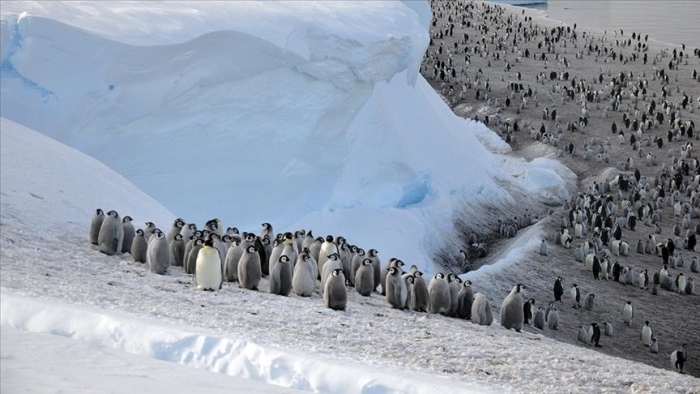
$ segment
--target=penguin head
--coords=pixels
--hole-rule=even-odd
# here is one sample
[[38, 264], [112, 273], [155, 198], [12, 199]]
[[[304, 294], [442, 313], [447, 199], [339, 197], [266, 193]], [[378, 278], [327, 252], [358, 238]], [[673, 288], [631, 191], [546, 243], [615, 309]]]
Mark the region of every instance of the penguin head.
[[332, 235], [327, 235], [327, 237], [325, 239], [326, 242], [333, 242], [334, 239]]
[[389, 267], [388, 270], [390, 275], [395, 275], [399, 272], [397, 268], [395, 267]]
[[415, 280], [414, 276], [410, 275], [406, 277], [406, 281], [410, 284], [413, 284], [414, 282], [414, 278]]
[[247, 252], [253, 254], [251, 253], [256, 253], [258, 252], [257, 248], [253, 245], [251, 245], [246, 248]]
[[95, 211], [95, 215], [102, 216], [104, 213], [102, 209], [98, 208]]
[[174, 239], [178, 241], [183, 239], [183, 238], [182, 234], [176, 234], [174, 238]]
[[133, 219], [129, 216], [128, 215], [123, 218], [123, 223], [127, 223], [132, 221]]
[[364, 256], [366, 254], [364, 250], [365, 249], [359, 248], [358, 248], [357, 252], [360, 256]]
[[256, 235], [252, 233], [245, 233], [244, 232], [246, 241], [253, 242], [255, 241], [256, 237]]
[[445, 275], [444, 274], [440, 272], [435, 275], [435, 279], [444, 279], [445, 277]]
[[108, 212], [108, 216], [112, 217], [113, 218], [118, 218], [119, 216], [117, 212], [118, 211], [112, 210]]
[[[268, 245], [270, 244], [270, 240], [268, 236], [266, 236], [262, 238], [262, 241], [263, 245]], [[229, 238], [230, 240], [230, 237]]]
[[336, 253], [332, 253], [332, 254], [327, 256], [328, 258], [328, 259], [336, 261], [337, 260], [339, 260], [339, 255]]
[[321, 237], [317, 237], [315, 240], [315, 242], [323, 243], [324, 241], [325, 240]]
[[184, 225], [185, 224], [183, 220], [180, 218], [176, 218], [174, 222], [174, 226], [181, 229]]
[[645, 321], [645, 326], [648, 326], [649, 325], [649, 321]]
[[137, 229], [136, 232], [137, 235], [142, 236], [144, 235], [144, 231], [141, 229]]
[[232, 234], [237, 234], [235, 235], [239, 234], [239, 229], [236, 227], [229, 227], [227, 230], [227, 232], [229, 232], [229, 228]]
[[153, 222], [147, 221], [149, 222], [145, 222], [145, 224], [147, 228], [151, 228], [155, 227], [155, 224]]
[[289, 263], [290, 260], [288, 256], [286, 255], [281, 255], [278, 261], [278, 262], [283, 263]]
[[225, 234], [225, 236], [224, 234], [221, 238], [221, 240], [224, 242], [229, 242], [231, 241], [231, 237], [230, 236]]
[[213, 247], [214, 243], [214, 240], [215, 234], [210, 234], [206, 239], [204, 242], [205, 247], [206, 246]]
[[376, 257], [378, 253], [379, 252], [375, 249], [370, 249], [368, 252], [368, 253], [370, 256], [371, 257]]
[[364, 259], [362, 263], [363, 266], [371, 266], [373, 264], [371, 259]]
[[337, 243], [340, 245], [344, 244], [346, 243], [346, 239], [342, 236], [338, 236], [336, 239]]
[[284, 233], [284, 239], [285, 241], [289, 241], [293, 240], [294, 236], [291, 232], [288, 232]]
[[262, 227], [265, 229], [270, 229], [271, 227], [271, 225], [269, 223], [265, 222], [266, 223], [262, 223]]
[[465, 280], [463, 283], [463, 287], [470, 287], [472, 284], [473, 283], [469, 280]]
[[195, 246], [199, 246], [203, 245], [204, 241], [203, 240], [198, 238], [198, 239], [195, 240]]

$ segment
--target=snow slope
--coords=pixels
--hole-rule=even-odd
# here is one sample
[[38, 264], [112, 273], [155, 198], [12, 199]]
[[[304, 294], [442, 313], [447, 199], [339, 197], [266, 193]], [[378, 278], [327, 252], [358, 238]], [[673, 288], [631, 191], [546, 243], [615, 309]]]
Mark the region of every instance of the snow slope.
[[[317, 234], [341, 234], [355, 244], [378, 248], [384, 256], [409, 257], [432, 273], [430, 261], [437, 248], [460, 249], [452, 226], [454, 211], [483, 202], [505, 206], [514, 202], [510, 191], [526, 186], [527, 195], [538, 200], [543, 189], [527, 179], [541, 179], [549, 186], [544, 198], [565, 196], [564, 182], [572, 176], [561, 165], [549, 163], [553, 171], [493, 153], [507, 151], [507, 145], [482, 124], [456, 117], [419, 74], [419, 64], [429, 40], [430, 9], [427, 2], [172, 2], [166, 7], [156, 2], [8, 2], [3, 3], [1, 20], [2, 50], [0, 99], [3, 116], [41, 132], [102, 161], [187, 221], [200, 223], [212, 217], [222, 217], [224, 224], [255, 231], [266, 220], [279, 229], [315, 228]], [[154, 220], [162, 228], [170, 225]]]
[[[47, 343], [47, 362], [61, 355], [65, 368], [54, 365], [35, 382], [38, 389], [55, 378], [65, 385], [80, 384], [84, 391], [100, 391], [93, 379], [98, 372], [106, 386], [123, 387], [133, 381], [114, 372], [150, 371], [138, 384], [160, 388], [173, 373], [193, 383], [202, 382], [215, 391], [227, 383], [217, 377], [207, 378], [194, 368], [310, 392], [328, 393], [543, 392], [603, 392], [688, 393], [700, 387], [698, 379], [593, 352], [585, 348], [560, 343], [537, 334], [517, 334], [497, 326], [481, 327], [464, 320], [391, 309], [382, 296], [361, 297], [350, 289], [347, 310], [341, 313], [324, 308], [320, 294], [307, 298], [268, 295], [268, 283], [265, 278], [258, 293], [225, 282], [222, 292], [199, 292], [181, 268], [172, 267], [167, 275], [151, 275], [143, 264], [136, 263], [128, 256], [106, 256], [92, 249], [86, 239], [90, 218], [87, 214], [64, 221], [43, 221], [48, 209], [57, 217], [69, 219], [79, 211], [66, 201], [79, 201], [89, 206], [101, 205], [100, 196], [113, 194], [121, 201], [144, 199], [133, 208], [156, 213], [164, 209], [126, 182], [96, 182], [91, 193], [70, 182], [93, 173], [116, 179], [100, 162], [85, 159], [83, 154], [8, 121], [3, 121], [0, 156], [5, 160], [0, 167], [3, 193], [18, 191], [16, 198], [3, 195], [0, 216], [0, 320], [2, 335], [3, 388], [25, 391], [34, 380], [6, 379], [4, 372], [27, 374], [44, 364], [30, 365], [26, 348]], [[475, 275], [475, 291], [484, 292], [495, 307], [506, 294]], [[72, 377], [66, 355], [76, 353], [96, 362], [76, 365], [84, 376]], [[518, 249], [527, 248], [540, 234], [535, 226], [519, 234]], [[236, 379], [229, 383], [269, 393], [278, 390]], [[50, 196], [63, 189], [64, 199], [46, 198], [41, 205], [28, 192], [41, 196]], [[25, 332], [71, 338], [72, 343], [30, 335]], [[24, 344], [20, 347], [6, 347], [6, 333]], [[166, 361], [191, 368], [155, 366], [152, 359]], [[12, 161], [22, 158], [23, 173], [20, 177]], [[506, 260], [517, 259], [516, 252], [504, 256]], [[82, 165], [60, 166], [61, 160]], [[586, 373], [570, 373], [585, 366]], [[125, 214], [133, 207], [122, 205]]]

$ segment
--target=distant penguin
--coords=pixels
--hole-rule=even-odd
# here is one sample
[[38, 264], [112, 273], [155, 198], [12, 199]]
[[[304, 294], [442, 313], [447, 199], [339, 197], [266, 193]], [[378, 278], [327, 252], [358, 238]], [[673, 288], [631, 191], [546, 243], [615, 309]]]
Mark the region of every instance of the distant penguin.
[[203, 240], [198, 238], [194, 242], [192, 247], [188, 253], [185, 262], [185, 272], [189, 274], [195, 274], [196, 266], [196, 261], [199, 251], [203, 246]]
[[382, 296], [386, 296], [386, 280], [389, 273], [389, 267], [398, 267], [402, 270], [404, 268], [400, 268], [405, 264], [401, 260], [392, 257], [388, 261], [386, 266], [381, 269], [380, 273], [380, 277], [381, 277], [380, 281], [382, 288], [380, 293]]
[[584, 308], [588, 310], [592, 310], [594, 306], [595, 294], [591, 293], [590, 293], [585, 297], [584, 304]]
[[533, 319], [533, 326], [538, 329], [543, 330], [545, 326], [545, 312], [544, 308], [540, 307], [538, 307], [538, 308]]
[[590, 343], [595, 347], [602, 347], [599, 343], [601, 334], [600, 332], [600, 328], [597, 323], [593, 323], [592, 322], [591, 327], [589, 334], [591, 339], [590, 338]]
[[259, 255], [257, 249], [254, 245], [249, 245], [245, 250], [238, 264], [238, 276], [241, 289], [244, 288], [251, 290], [258, 290], [258, 286], [262, 276], [262, 269]]
[[539, 254], [543, 256], [547, 256], [548, 254], [548, 245], [546, 241], [546, 240], [543, 239], [541, 242], [539, 252]]
[[604, 332], [605, 336], [612, 337], [614, 332], [613, 327], [608, 321], [604, 322]]
[[174, 239], [176, 234], [180, 234], [181, 231], [185, 223], [181, 218], [176, 218], [178, 219], [175, 219], [166, 237], [168, 243], [172, 243]]
[[549, 329], [554, 330], [558, 330], [559, 318], [558, 310], [556, 308], [552, 308], [550, 312], [548, 317], [547, 322]]
[[[374, 273], [373, 264], [371, 259], [363, 259], [361, 266], [357, 270], [355, 276], [355, 288], [358, 293], [359, 294], [366, 297], [370, 296], [374, 288]], [[415, 282], [413, 287], [415, 288]]]
[[388, 274], [386, 280], [386, 300], [392, 308], [400, 309], [404, 309], [405, 307], [408, 294], [407, 288], [405, 282], [402, 277], [402, 270], [397, 267], [390, 267], [388, 270]]
[[451, 304], [451, 299], [449, 285], [443, 273], [437, 273], [431, 281], [428, 288], [429, 292], [429, 305], [428, 312], [435, 314], [435, 313], [446, 314], [449, 312]]
[[448, 275], [448, 285], [450, 292], [450, 308], [448, 312], [448, 316], [456, 316], [458, 305], [459, 298], [458, 297], [462, 282], [460, 278], [452, 273]]
[[233, 240], [227, 251], [224, 262], [224, 279], [228, 282], [238, 282], [238, 265], [241, 258], [244, 252], [244, 248], [243, 248], [238, 240]]
[[690, 267], [691, 272], [696, 273], [700, 273], [700, 260], [697, 259], [697, 256], [694, 256], [691, 262]]
[[562, 299], [561, 299], [564, 292], [563, 286], [562, 281], [563, 283], [563, 279], [559, 276], [555, 281], [553, 289], [555, 301], [558, 301], [563, 303]]
[[523, 306], [523, 320], [524, 324], [526, 324], [530, 325], [533, 318], [533, 314], [532, 309], [535, 303], [535, 299], [530, 299], [524, 303]]
[[141, 263], [146, 263], [147, 257], [147, 243], [142, 229], [137, 229], [131, 247], [131, 254], [135, 261]]
[[98, 247], [101, 252], [108, 255], [116, 255], [121, 254], [124, 235], [124, 230], [122, 222], [117, 212], [113, 210], [108, 212], [101, 224], [98, 237]]
[[90, 242], [94, 245], [98, 245], [98, 238], [101, 226], [104, 220], [105, 216], [103, 210], [99, 208], [97, 208], [94, 213], [91, 220], [89, 235]]
[[581, 306], [581, 299], [580, 290], [577, 285], [578, 284], [573, 284], [571, 289], [570, 290], [570, 294], [572, 301], [572, 303], [574, 308], [580, 308]]
[[166, 273], [171, 263], [171, 258], [170, 249], [165, 235], [161, 230], [156, 230], [151, 240], [149, 241], [147, 251], [147, 262], [150, 272], [162, 275]]
[[671, 361], [671, 365], [677, 372], [683, 373], [684, 364], [687, 362], [687, 345], [683, 343], [681, 349], [676, 350], [672, 352], [670, 357]]
[[471, 319], [475, 324], [487, 326], [492, 325], [493, 319], [491, 308], [487, 298], [483, 294], [479, 293], [474, 293], [474, 300], [472, 306]]
[[367, 258], [370, 258], [372, 260], [374, 269], [374, 279], [375, 283], [374, 290], [376, 291], [381, 283], [381, 262], [378, 256], [378, 251], [375, 249], [369, 249], [367, 252]]
[[262, 223], [262, 225], [263, 229], [261, 230], [260, 237], [261, 239], [266, 237], [264, 236], [266, 236], [270, 239], [274, 239], [274, 234], [272, 225], [270, 223], [264, 222], [266, 223]]
[[[220, 253], [214, 246], [214, 241], [213, 237], [217, 234], [210, 234], [204, 242], [204, 245], [197, 255], [194, 278], [198, 289], [206, 291], [216, 291], [221, 289], [223, 281], [223, 266]], [[179, 233], [175, 235], [181, 237]]]
[[623, 323], [629, 326], [631, 325], [631, 321], [633, 317], [634, 313], [633, 312], [633, 307], [631, 303], [631, 301], [628, 301], [625, 306], [624, 305], [622, 316], [623, 314]]
[[649, 347], [651, 344], [651, 340], [653, 336], [653, 333], [648, 321], [645, 321], [645, 323], [641, 331], [641, 338], [643, 345]]
[[289, 257], [285, 255], [281, 255], [270, 274], [269, 285], [269, 293], [284, 296], [288, 296], [292, 289], [292, 270]]
[[299, 255], [293, 271], [292, 284], [293, 291], [296, 295], [304, 297], [310, 297], [313, 293], [316, 287], [316, 282], [317, 274], [315, 270], [317, 269], [317, 264], [306, 251], [302, 251]]
[[500, 314], [500, 322], [501, 326], [507, 329], [513, 329], [517, 332], [521, 331], [524, 320], [523, 302], [520, 291], [524, 286], [521, 284], [516, 284], [502, 303]]
[[653, 337], [651, 341], [650, 352], [656, 354], [658, 353], [658, 341], [656, 337]]
[[[418, 271], [413, 272], [414, 280], [413, 288], [414, 290], [414, 294], [411, 294], [411, 301], [413, 304], [412, 310], [422, 312], [427, 312], [430, 298], [429, 293], [428, 287], [423, 276], [423, 272]], [[471, 300], [470, 302], [470, 308], [471, 306]], [[472, 312], [470, 310], [469, 314]], [[469, 290], [471, 291], [471, 287]], [[473, 294], [472, 299], [473, 301]]]
[[584, 262], [585, 258], [585, 252], [582, 246], [580, 245], [575, 249], [574, 254], [575, 260], [579, 262]]
[[680, 294], [685, 294], [686, 286], [687, 281], [685, 275], [681, 272], [677, 274], [676, 281], [675, 281], [677, 292]]
[[355, 278], [356, 277], [356, 273], [359, 268], [366, 257], [365, 258], [365, 253], [363, 249], [355, 247], [354, 247], [356, 251], [353, 256], [351, 262], [351, 278]]
[[686, 282], [685, 293], [689, 295], [694, 295], [695, 293], [694, 280], [693, 282], [692, 278], [687, 278]]
[[471, 319], [471, 311], [474, 298], [474, 294], [471, 285], [471, 281], [465, 280], [460, 289], [458, 296], [458, 302], [457, 317], [464, 319]]
[[185, 241], [184, 243], [183, 236], [179, 233], [174, 236], [172, 241], [169, 246], [172, 258], [172, 265], [181, 267], [184, 263]]
[[589, 337], [587, 330], [581, 325], [579, 325], [578, 328], [578, 341], [582, 342], [586, 344], [589, 344], [588, 335]]
[[131, 248], [135, 234], [135, 229], [132, 223], [131, 223], [133, 219], [127, 215], [122, 220], [124, 236], [122, 244], [122, 248], [121, 253], [131, 253]]
[[325, 307], [335, 310], [345, 310], [347, 305], [347, 291], [345, 287], [345, 278], [342, 269], [334, 269], [325, 284], [323, 297], [324, 296]]

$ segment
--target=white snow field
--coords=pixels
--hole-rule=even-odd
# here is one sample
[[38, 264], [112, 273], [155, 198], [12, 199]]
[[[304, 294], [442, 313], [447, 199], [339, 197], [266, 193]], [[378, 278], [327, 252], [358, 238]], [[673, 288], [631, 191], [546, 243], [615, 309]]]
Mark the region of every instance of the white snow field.
[[[2, 120], [1, 163], [2, 195], [0, 211], [0, 324], [2, 328], [2, 392], [26, 392], [30, 387], [40, 392], [56, 392], [58, 387], [68, 392], [124, 392], [119, 388], [152, 388], [160, 393], [179, 383], [172, 374], [188, 382], [181, 386], [219, 390], [226, 386], [242, 392], [291, 392], [268, 385], [320, 393], [389, 393], [590, 392], [689, 393], [700, 388], [698, 379], [557, 342], [542, 336], [504, 330], [496, 324], [485, 328], [463, 320], [391, 309], [382, 296], [361, 297], [350, 289], [347, 311], [339, 312], [324, 308], [320, 294], [307, 298], [268, 295], [268, 282], [264, 278], [258, 293], [225, 282], [222, 292], [199, 292], [181, 268], [171, 267], [167, 275], [154, 275], [129, 256], [106, 256], [94, 250], [86, 239], [91, 215], [73, 205], [116, 207], [118, 200], [121, 214], [152, 212], [165, 218], [171, 216], [163, 207], [96, 161], [49, 138], [7, 120]], [[515, 251], [504, 257], [509, 261], [540, 236], [537, 225], [518, 236]], [[72, 182], [94, 173], [111, 182], [94, 182], [89, 193]], [[475, 282], [475, 289], [488, 295], [494, 304], [499, 298], [486, 282]], [[218, 376], [208, 379], [200, 369], [244, 379], [222, 381]], [[168, 367], [154, 360], [180, 364]], [[44, 335], [72, 338], [70, 342]], [[45, 220], [52, 215], [63, 220]]]
[[[356, 245], [376, 245], [382, 256], [410, 257], [429, 274], [435, 272], [430, 262], [439, 248], [456, 255], [459, 250], [457, 232], [452, 230], [455, 212], [469, 208], [478, 219], [480, 202], [505, 207], [515, 204], [512, 192], [521, 191], [534, 200], [560, 201], [566, 194], [565, 183], [573, 177], [567, 169], [549, 158], [530, 163], [491, 152], [508, 152], [509, 146], [482, 124], [456, 117], [418, 72], [428, 41], [429, 5], [426, 1], [296, 2], [113, 2], [4, 2], [2, 9], [2, 84], [0, 99], [3, 116], [40, 132], [103, 161], [187, 222], [201, 222], [219, 216], [225, 225], [257, 231], [263, 221], [272, 223], [276, 230], [314, 228], [316, 235], [341, 234]], [[171, 224], [152, 220], [162, 228]]]

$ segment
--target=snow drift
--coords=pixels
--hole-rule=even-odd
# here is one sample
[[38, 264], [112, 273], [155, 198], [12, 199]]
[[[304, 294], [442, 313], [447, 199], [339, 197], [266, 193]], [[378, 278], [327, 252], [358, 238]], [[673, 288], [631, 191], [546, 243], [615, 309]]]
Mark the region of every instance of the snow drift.
[[226, 224], [254, 231], [266, 220], [279, 229], [313, 228], [317, 234], [343, 234], [353, 243], [381, 249], [384, 256], [398, 255], [424, 265], [435, 248], [458, 243], [452, 231], [452, 213], [469, 203], [507, 204], [513, 201], [509, 189], [522, 188], [535, 199], [545, 184], [548, 196], [563, 193], [564, 178], [570, 176], [562, 166], [539, 163], [530, 177], [527, 163], [491, 153], [481, 141], [502, 151], [508, 147], [482, 124], [456, 117], [417, 72], [427, 45], [430, 10], [428, 2], [218, 2], [139, 3], [103, 2], [4, 2], [1, 21], [2, 115], [101, 160], [184, 219], [199, 222], [219, 216]]

